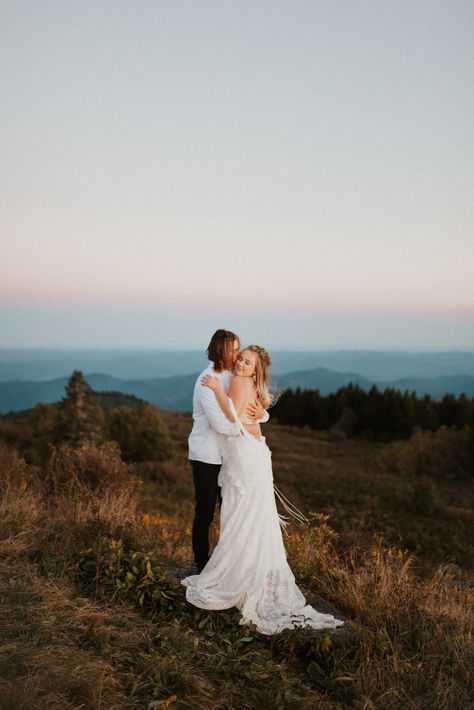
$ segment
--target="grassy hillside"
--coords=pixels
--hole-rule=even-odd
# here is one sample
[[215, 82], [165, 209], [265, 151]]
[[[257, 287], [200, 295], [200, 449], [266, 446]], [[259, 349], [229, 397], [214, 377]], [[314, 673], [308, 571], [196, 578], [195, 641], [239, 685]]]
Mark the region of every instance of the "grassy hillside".
[[174, 443], [172, 457], [160, 462], [123, 463], [115, 444], [56, 446], [44, 466], [26, 464], [10, 445], [0, 448], [0, 582], [2, 639], [0, 649], [0, 691], [4, 708], [150, 708], [344, 708], [373, 709], [468, 708], [474, 701], [470, 672], [472, 665], [472, 590], [467, 582], [472, 569], [472, 481], [466, 469], [467, 432], [442, 430], [434, 434], [417, 433], [411, 441], [377, 444], [269, 424], [264, 432], [272, 449], [276, 483], [313, 520], [310, 528], [292, 524], [285, 542], [298, 582], [348, 617], [343, 634], [319, 634], [293, 630], [268, 639], [238, 624], [238, 612], [202, 612], [187, 604], [176, 577], [191, 561], [190, 530], [193, 508], [193, 491], [185, 446], [192, 419], [182, 413], [162, 412]]

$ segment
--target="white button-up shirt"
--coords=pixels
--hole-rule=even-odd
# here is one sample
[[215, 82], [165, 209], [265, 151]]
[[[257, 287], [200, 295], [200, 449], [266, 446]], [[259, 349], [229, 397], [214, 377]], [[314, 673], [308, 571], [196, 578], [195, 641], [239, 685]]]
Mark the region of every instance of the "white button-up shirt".
[[[193, 413], [194, 425], [188, 440], [189, 448], [189, 459], [214, 464], [222, 464], [222, 458], [220, 444], [220, 438], [224, 435], [235, 435], [239, 432], [240, 426], [238, 422], [233, 423], [228, 420], [222, 411], [213, 390], [201, 384], [201, 378], [206, 375], [216, 376], [220, 379], [224, 392], [228, 393], [232, 376], [231, 371], [227, 370], [220, 372], [215, 372], [213, 363], [210, 363], [206, 369], [198, 376], [194, 389], [193, 400]], [[263, 423], [269, 420], [269, 415], [266, 411], [264, 416], [258, 423]]]

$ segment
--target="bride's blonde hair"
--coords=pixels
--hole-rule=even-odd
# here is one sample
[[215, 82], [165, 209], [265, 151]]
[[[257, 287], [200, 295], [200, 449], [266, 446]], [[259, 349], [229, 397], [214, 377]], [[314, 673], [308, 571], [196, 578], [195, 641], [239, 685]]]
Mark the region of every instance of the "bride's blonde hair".
[[257, 345], [250, 345], [243, 349], [253, 352], [257, 355], [255, 370], [253, 377], [255, 382], [257, 398], [265, 409], [274, 404], [277, 398], [269, 389], [269, 369], [272, 363], [271, 359], [268, 353], [264, 348]]

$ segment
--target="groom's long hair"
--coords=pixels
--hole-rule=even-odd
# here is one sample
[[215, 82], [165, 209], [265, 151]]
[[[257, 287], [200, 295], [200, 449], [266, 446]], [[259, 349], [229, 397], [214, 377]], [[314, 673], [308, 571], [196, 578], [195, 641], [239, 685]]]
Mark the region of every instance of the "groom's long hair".
[[225, 368], [229, 351], [236, 340], [240, 343], [240, 340], [236, 334], [229, 330], [219, 329], [213, 335], [206, 351], [209, 360], [213, 362], [215, 371], [220, 372]]

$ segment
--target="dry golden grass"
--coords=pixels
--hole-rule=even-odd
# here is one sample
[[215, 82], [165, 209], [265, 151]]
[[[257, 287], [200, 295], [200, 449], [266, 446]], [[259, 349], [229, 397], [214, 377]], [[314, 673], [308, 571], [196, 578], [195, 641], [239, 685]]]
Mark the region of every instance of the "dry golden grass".
[[[85, 446], [76, 451], [64, 448], [55, 452], [46, 471], [27, 466], [12, 450], [0, 450], [0, 624], [2, 631], [0, 650], [0, 705], [10, 710], [38, 708], [106, 710], [128, 708], [259, 708], [272, 707], [331, 710], [340, 708], [409, 710], [473, 708], [472, 671], [473, 595], [465, 572], [452, 563], [435, 564], [422, 580], [416, 572], [416, 555], [367, 533], [357, 546], [349, 543], [344, 530], [336, 534], [325, 514], [313, 514], [311, 529], [292, 524], [285, 540], [290, 563], [300, 583], [326, 598], [349, 617], [357, 643], [324, 642], [321, 646], [297, 634], [288, 633], [270, 647], [253, 639], [251, 644], [240, 644], [237, 627], [218, 632], [187, 625], [186, 617], [168, 618], [160, 624], [119, 598], [87, 597], [77, 581], [77, 562], [82, 551], [100, 544], [102, 539], [119, 540], [128, 548], [145, 552], [164, 565], [184, 565], [191, 561], [190, 529], [193, 505], [191, 478], [184, 450], [180, 447], [173, 463], [138, 466], [122, 464], [113, 448]], [[292, 485], [298, 470], [307, 482], [319, 454], [317, 490], [350, 453], [347, 441], [338, 450], [337, 443], [306, 433], [284, 428], [278, 439], [278, 479], [288, 495], [306, 511], [300, 485]], [[381, 460], [380, 451], [370, 453], [366, 444], [357, 445], [361, 459], [352, 462], [351, 476], [357, 476], [358, 468]], [[176, 442], [184, 442], [188, 418], [174, 415]], [[214, 541], [219, 531], [213, 526]]]
[[294, 532], [286, 543], [293, 569], [311, 586], [358, 622], [363, 630], [365, 655], [354, 674], [354, 684], [359, 698], [369, 698], [374, 707], [393, 708], [469, 708], [473, 702], [472, 671], [474, 660], [473, 634], [474, 628], [473, 590], [466, 576], [453, 564], [440, 565], [428, 580], [422, 580], [412, 571], [413, 555], [396, 548], [375, 544], [367, 549], [349, 548], [342, 554], [336, 552], [336, 537], [321, 515], [319, 525], [303, 532]]
[[[96, 639], [99, 633], [111, 633], [116, 612], [98, 608], [95, 604], [85, 599], [77, 598], [71, 585], [61, 579], [47, 579], [39, 575], [35, 566], [27, 562], [17, 560], [1, 565], [0, 590], [3, 602], [0, 612], [0, 621], [2, 628], [2, 644], [0, 648], [0, 690], [3, 708], [31, 710], [31, 708], [50, 708], [61, 710], [68, 708], [128, 708], [127, 698], [115, 674], [113, 664], [105, 658], [98, 656], [89, 639], [93, 628]], [[137, 613], [135, 623], [139, 626], [145, 623]]]

